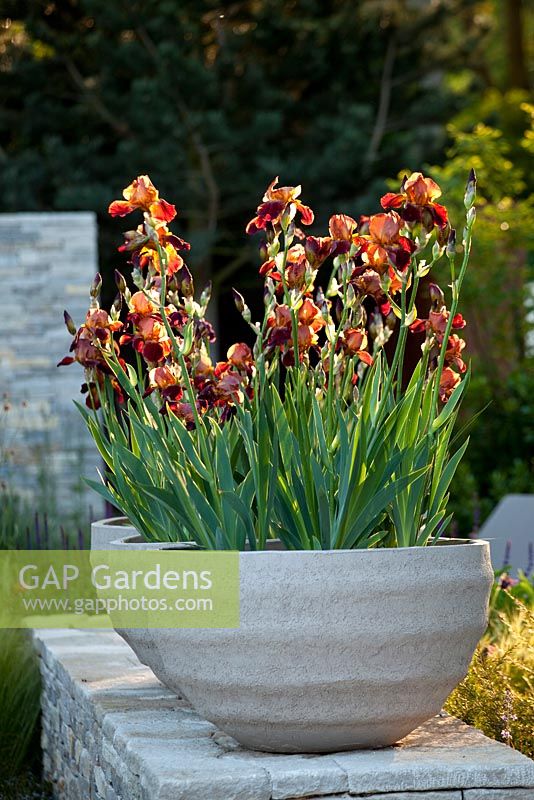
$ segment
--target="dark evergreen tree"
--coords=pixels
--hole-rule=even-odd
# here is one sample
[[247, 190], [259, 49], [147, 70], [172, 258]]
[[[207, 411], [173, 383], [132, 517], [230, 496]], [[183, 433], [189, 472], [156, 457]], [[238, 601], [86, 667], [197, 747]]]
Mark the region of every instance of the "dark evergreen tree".
[[306, 200], [317, 209], [319, 224], [324, 223], [321, 211], [334, 205], [353, 214], [374, 209], [385, 179], [409, 163], [414, 167], [439, 158], [445, 139], [444, 121], [463, 101], [445, 86], [445, 71], [461, 50], [474, 54], [481, 30], [474, 24], [474, 3], [457, 0], [434, 3], [392, 0], [355, 3], [350, 0], [247, 0], [224, 4], [206, 0], [3, 0], [4, 20], [0, 48], [0, 128], [2, 183], [1, 210], [56, 209], [97, 209], [106, 248], [104, 271], [109, 264], [110, 226], [104, 212], [111, 197], [136, 174], [145, 172], [182, 211], [183, 233], [193, 242], [192, 262], [205, 279], [210, 272], [223, 287], [250, 258], [249, 246], [242, 232], [264, 186], [278, 173], [284, 183], [303, 182]]

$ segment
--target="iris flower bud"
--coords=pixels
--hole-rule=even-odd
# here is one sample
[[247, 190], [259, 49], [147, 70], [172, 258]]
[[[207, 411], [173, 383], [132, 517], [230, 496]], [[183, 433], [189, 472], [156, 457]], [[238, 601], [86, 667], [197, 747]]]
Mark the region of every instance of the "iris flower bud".
[[193, 280], [191, 273], [185, 264], [175, 273], [175, 274], [180, 287], [180, 290], [184, 297], [188, 298], [193, 297], [194, 293], [194, 289]]
[[454, 257], [456, 253], [456, 230], [452, 227], [449, 234], [446, 250], [446, 255], [450, 258]]
[[444, 305], [444, 293], [438, 285], [434, 283], [429, 283], [429, 292], [431, 301], [433, 306], [440, 308]]
[[100, 274], [101, 273], [97, 273], [91, 285], [90, 290], [90, 296], [94, 299], [98, 298], [102, 284], [102, 278]]
[[64, 321], [69, 333], [74, 336], [76, 334], [77, 330], [73, 320], [66, 310], [64, 312]]
[[121, 311], [122, 307], [122, 303], [123, 297], [119, 292], [115, 298], [113, 303], [110, 309], [110, 317], [113, 322], [119, 321]]
[[239, 313], [243, 314], [245, 308], [245, 304], [243, 296], [239, 293], [236, 289], [232, 288], [232, 292], [235, 305]]
[[200, 300], [200, 304], [204, 309], [208, 305], [211, 298], [212, 290], [212, 283], [213, 282], [209, 281], [203, 290], [201, 294]]
[[467, 210], [471, 209], [474, 204], [476, 196], [476, 175], [473, 167], [470, 172], [466, 187], [464, 198], [464, 205]]
[[116, 286], [119, 292], [122, 296], [125, 292], [127, 287], [126, 282], [122, 274], [116, 269], [114, 274]]

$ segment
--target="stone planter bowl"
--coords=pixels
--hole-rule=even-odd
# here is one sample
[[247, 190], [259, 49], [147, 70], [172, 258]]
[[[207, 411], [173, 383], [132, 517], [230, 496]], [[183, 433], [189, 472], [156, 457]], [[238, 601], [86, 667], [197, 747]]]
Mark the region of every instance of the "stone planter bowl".
[[[488, 600], [493, 577], [487, 541], [445, 540], [433, 547], [339, 551], [269, 551], [240, 553], [241, 623], [239, 629], [153, 629], [138, 631], [126, 640], [167, 687], [185, 696], [198, 712], [249, 748], [277, 752], [324, 752], [390, 746], [440, 711], [449, 693], [465, 675], [476, 646], [487, 625]], [[140, 547], [119, 539], [112, 547]]]
[[127, 518], [122, 516], [99, 520], [91, 524], [91, 550], [105, 550], [114, 549], [111, 546], [114, 541], [123, 539], [123, 538], [137, 535], [137, 530], [131, 524]]
[[[191, 543], [184, 543], [180, 545], [176, 543], [146, 543], [126, 517], [121, 516], [101, 520], [91, 523], [91, 550], [112, 550], [123, 549], [126, 545], [130, 550], [145, 549], [175, 549], [182, 546], [190, 549]], [[116, 630], [127, 643], [135, 652], [140, 662], [150, 667], [159, 680], [166, 684], [165, 665], [154, 650], [147, 635], [150, 632], [144, 629], [128, 628], [117, 628]]]

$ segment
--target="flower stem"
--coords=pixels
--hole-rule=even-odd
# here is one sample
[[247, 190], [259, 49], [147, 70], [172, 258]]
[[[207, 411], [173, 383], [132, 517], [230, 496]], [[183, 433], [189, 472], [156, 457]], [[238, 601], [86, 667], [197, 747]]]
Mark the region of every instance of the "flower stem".
[[299, 361], [298, 332], [298, 320], [297, 313], [291, 303], [291, 298], [285, 275], [288, 253], [293, 237], [289, 237], [286, 229], [284, 227], [284, 247], [282, 263], [280, 272], [284, 293], [284, 300], [290, 311], [292, 326], [292, 338], [294, 353], [294, 378], [296, 384]]
[[342, 270], [343, 288], [343, 298], [344, 300], [342, 314], [333, 338], [330, 344], [328, 380], [327, 399], [327, 428], [329, 435], [329, 441], [332, 441], [333, 435], [334, 403], [334, 364], [336, 347], [348, 316], [347, 299], [347, 289], [349, 277], [348, 267], [345, 263]]
[[453, 323], [454, 318], [456, 314], [462, 285], [468, 265], [471, 247], [472, 233], [475, 217], [468, 215], [465, 231], [463, 258], [457, 280], [455, 277], [454, 256], [450, 258], [451, 271], [451, 287], [452, 295], [451, 306], [441, 346], [438, 364], [434, 374], [434, 384], [432, 404], [433, 413], [437, 411], [438, 403], [439, 389], [441, 377], [444, 368], [447, 346]]

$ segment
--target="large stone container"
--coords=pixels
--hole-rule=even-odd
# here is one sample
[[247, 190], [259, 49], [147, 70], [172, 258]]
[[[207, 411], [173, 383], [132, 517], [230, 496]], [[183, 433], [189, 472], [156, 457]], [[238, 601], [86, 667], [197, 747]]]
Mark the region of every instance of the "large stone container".
[[[241, 623], [239, 629], [144, 629], [126, 640], [168, 687], [185, 696], [197, 711], [249, 748], [277, 752], [324, 752], [390, 746], [440, 711], [447, 696], [465, 675], [476, 645], [487, 626], [488, 599], [493, 577], [487, 541], [466, 542], [450, 540], [431, 547], [337, 551], [269, 551], [240, 553]], [[140, 547], [126, 537], [115, 542], [112, 547]]]

